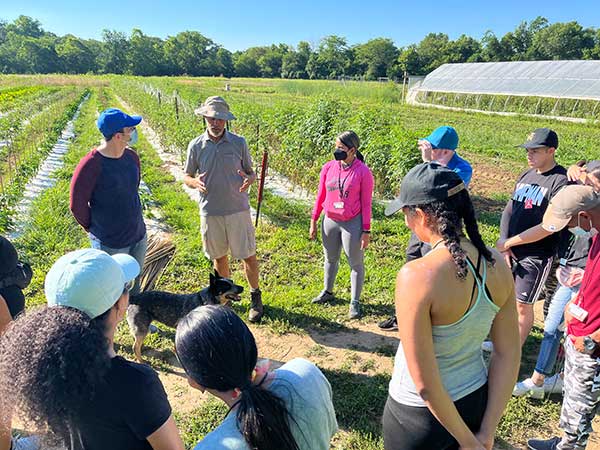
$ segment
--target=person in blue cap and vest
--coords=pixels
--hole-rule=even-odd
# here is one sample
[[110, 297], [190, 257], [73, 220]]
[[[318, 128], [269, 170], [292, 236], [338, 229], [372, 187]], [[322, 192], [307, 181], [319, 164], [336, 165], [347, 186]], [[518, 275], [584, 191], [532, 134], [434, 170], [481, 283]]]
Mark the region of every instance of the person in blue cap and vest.
[[[459, 140], [458, 134], [454, 128], [449, 126], [440, 126], [433, 131], [429, 136], [418, 141], [418, 147], [421, 152], [422, 158], [424, 162], [435, 162], [453, 171], [459, 175], [467, 188], [472, 178], [472, 168], [469, 162], [459, 156], [456, 150], [458, 146]], [[431, 250], [429, 244], [421, 242], [414, 233], [411, 233], [406, 252], [406, 261], [408, 262], [419, 258], [423, 256]], [[397, 318], [395, 315], [378, 323], [379, 328], [385, 331], [394, 331], [398, 329], [397, 322]]]
[[[77, 222], [88, 232], [92, 247], [105, 251], [109, 254], [126, 253], [134, 257], [142, 268], [147, 248], [146, 226], [143, 219], [141, 203], [138, 190], [141, 178], [140, 160], [138, 154], [130, 147], [136, 144], [138, 137], [136, 127], [142, 120], [142, 116], [131, 116], [116, 108], [109, 108], [102, 112], [97, 120], [97, 126], [105, 140], [81, 159], [75, 170], [70, 187], [70, 208]], [[139, 281], [136, 282], [131, 294], [139, 294]]]
[[[34, 309], [19, 317], [7, 330], [0, 341], [0, 400], [4, 407], [0, 408], [0, 424], [12, 413], [29, 429], [41, 432], [42, 448], [101, 450], [184, 450], [183, 444], [173, 418], [167, 395], [156, 372], [148, 366], [129, 361], [116, 354], [114, 347], [114, 335], [127, 310], [130, 289], [141, 268], [132, 256], [125, 254], [110, 255], [98, 249], [87, 248], [74, 251], [59, 258], [47, 272], [44, 288], [47, 306]], [[17, 448], [22, 448], [25, 442], [18, 442]]]

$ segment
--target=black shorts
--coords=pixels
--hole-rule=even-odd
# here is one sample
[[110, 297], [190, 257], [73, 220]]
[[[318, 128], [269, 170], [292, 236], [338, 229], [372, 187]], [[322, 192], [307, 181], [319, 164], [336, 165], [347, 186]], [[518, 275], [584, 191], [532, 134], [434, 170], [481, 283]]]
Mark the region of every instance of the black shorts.
[[539, 299], [544, 286], [552, 267], [553, 257], [528, 256], [515, 261], [512, 269], [515, 282], [515, 286], [516, 298], [518, 302], [526, 304], [533, 304]]
[[[417, 407], [400, 404], [388, 396], [382, 419], [383, 424], [384, 446], [385, 450], [458, 450], [459, 446], [454, 437], [444, 428], [427, 407]], [[476, 433], [480, 428], [487, 404], [488, 388], [487, 383], [480, 388], [455, 402], [454, 403], [461, 417], [472, 432]]]

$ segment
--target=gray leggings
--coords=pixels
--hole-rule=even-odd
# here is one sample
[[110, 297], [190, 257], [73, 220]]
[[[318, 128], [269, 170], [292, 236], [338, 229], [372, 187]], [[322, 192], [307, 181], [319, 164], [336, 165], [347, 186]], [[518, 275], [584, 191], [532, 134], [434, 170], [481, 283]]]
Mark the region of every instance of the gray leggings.
[[364, 267], [364, 250], [360, 249], [362, 230], [362, 218], [360, 214], [348, 221], [336, 221], [325, 216], [323, 220], [321, 229], [325, 260], [324, 265], [324, 287], [327, 291], [332, 292], [339, 265], [339, 261], [342, 247], [346, 256], [351, 269], [351, 301], [355, 302], [359, 301], [364, 281], [365, 274]]

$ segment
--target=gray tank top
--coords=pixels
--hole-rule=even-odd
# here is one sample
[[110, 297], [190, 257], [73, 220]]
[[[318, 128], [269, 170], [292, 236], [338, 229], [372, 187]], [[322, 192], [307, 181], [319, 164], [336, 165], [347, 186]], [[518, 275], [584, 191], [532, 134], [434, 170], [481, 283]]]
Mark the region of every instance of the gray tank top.
[[[474, 277], [477, 284], [478, 292], [477, 298], [467, 313], [457, 321], [451, 324], [432, 327], [434, 350], [443, 384], [454, 402], [477, 390], [487, 382], [487, 370], [482, 356], [481, 344], [487, 336], [499, 307], [491, 301], [487, 293], [485, 287], [487, 272], [485, 259], [481, 258], [484, 262], [481, 278], [469, 260], [467, 260], [468, 266]], [[389, 393], [392, 398], [401, 404], [419, 407], [426, 407], [425, 403], [417, 391], [409, 372], [403, 348], [400, 343], [396, 354], [393, 375], [389, 385]]]

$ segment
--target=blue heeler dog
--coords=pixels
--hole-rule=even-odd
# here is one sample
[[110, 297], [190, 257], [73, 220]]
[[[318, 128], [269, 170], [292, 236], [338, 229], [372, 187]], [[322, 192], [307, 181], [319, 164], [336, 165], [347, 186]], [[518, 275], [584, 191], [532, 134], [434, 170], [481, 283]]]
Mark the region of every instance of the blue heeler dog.
[[231, 302], [240, 300], [239, 294], [243, 292], [243, 287], [235, 284], [231, 279], [222, 277], [215, 271], [214, 275], [210, 273], [210, 284], [199, 292], [191, 294], [179, 294], [160, 291], [148, 291], [130, 297], [127, 318], [130, 330], [135, 339], [133, 350], [137, 360], [143, 362], [141, 352], [143, 341], [149, 332], [150, 324], [155, 320], [175, 329], [179, 320], [198, 306], [219, 304], [229, 306]]

